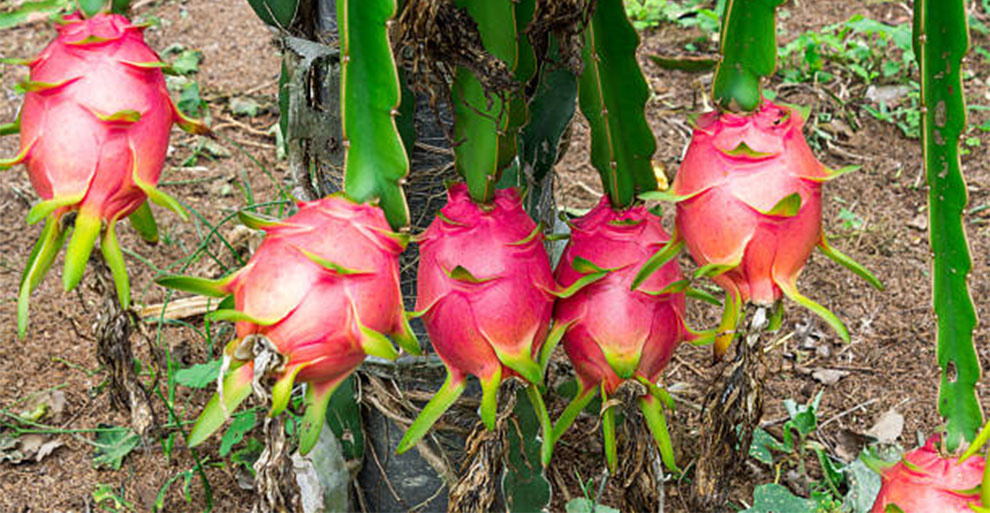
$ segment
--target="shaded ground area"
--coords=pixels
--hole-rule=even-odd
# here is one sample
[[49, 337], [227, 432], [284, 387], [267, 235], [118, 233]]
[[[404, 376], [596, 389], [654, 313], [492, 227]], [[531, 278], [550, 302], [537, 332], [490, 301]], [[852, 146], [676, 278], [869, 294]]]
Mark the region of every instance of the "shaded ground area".
[[[926, 195], [917, 140], [907, 139], [898, 128], [867, 115], [862, 108], [865, 87], [862, 83], [781, 85], [770, 85], [780, 101], [808, 105], [813, 113], [805, 133], [820, 142], [815, 154], [828, 166], [863, 165], [862, 170], [826, 185], [825, 227], [834, 245], [876, 272], [888, 287], [880, 293], [821, 255], [815, 255], [798, 282], [802, 290], [840, 316], [851, 330], [852, 342], [845, 345], [813, 315], [790, 304], [784, 327], [767, 358], [771, 369], [765, 423], [770, 433], [779, 433], [785, 397], [805, 402], [823, 390], [817, 439], [833, 451], [853, 434], [866, 432], [883, 412], [895, 407], [906, 419], [899, 443], [914, 446], [917, 432], [930, 433], [940, 422], [934, 407], [938, 369], [935, 362], [926, 222]], [[167, 427], [124, 459], [119, 470], [93, 468], [94, 427], [129, 425], [128, 415], [113, 411], [97, 366], [90, 333], [100, 303], [87, 278], [78, 293], [64, 294], [60, 285], [61, 257], [32, 299], [32, 326], [27, 340], [17, 341], [14, 320], [20, 272], [41, 227], [24, 227], [23, 220], [35, 198], [23, 169], [8, 171], [0, 189], [0, 401], [0, 435], [27, 427], [10, 416], [33, 411], [38, 403], [49, 403], [50, 413], [37, 417], [39, 441], [63, 443], [39, 462], [0, 462], [0, 512], [88, 511], [98, 497], [114, 494], [138, 511], [150, 511], [160, 496], [165, 511], [200, 511], [207, 501], [199, 478], [188, 472], [196, 466], [161, 401], [155, 400], [157, 421]], [[273, 109], [279, 61], [268, 32], [243, 1], [209, 2], [192, 0], [140, 7], [138, 14], [163, 20], [147, 34], [152, 46], [161, 50], [175, 42], [204, 52], [197, 80], [210, 109], [218, 148], [202, 148], [203, 141], [176, 131], [164, 181], [166, 189], [201, 214], [188, 223], [156, 210], [164, 239], [156, 248], [143, 244], [128, 227], [120, 230], [137, 306], [159, 303], [166, 297], [150, 280], [159, 269], [213, 277], [237, 260], [213, 241], [214, 257], [186, 259], [214, 228], [243, 254], [251, 238], [227, 218], [242, 205], [273, 200], [289, 176], [284, 162], [276, 159], [275, 140], [267, 131], [277, 119]], [[648, 118], [658, 139], [657, 161], [672, 179], [690, 134], [688, 115], [702, 110], [712, 74], [663, 70], [646, 57], [654, 53], [678, 53], [699, 34], [666, 25], [645, 32], [641, 63], [654, 93], [648, 104]], [[989, 138], [977, 130], [964, 158], [973, 213], [966, 218], [973, 256], [972, 292], [980, 315], [986, 319], [990, 292], [990, 223], [981, 207], [990, 204]], [[666, 378], [683, 405], [671, 423], [680, 461], [686, 464], [695, 453], [699, 422], [697, 408], [714, 373], [708, 348], [683, 347], [676, 356]], [[187, 327], [146, 325], [149, 342], [139, 341], [136, 351], [146, 377], [163, 364], [165, 351], [181, 368], [211, 359], [230, 335], [217, 328], [206, 338], [197, 317]], [[780, 21], [789, 37], [861, 14], [893, 25], [907, 22], [910, 11], [900, 4], [819, 0], [789, 6]], [[556, 451], [553, 474], [558, 496], [582, 496], [574, 468], [586, 479], [600, 474], [599, 427], [588, 417], [580, 421]], [[590, 208], [601, 191], [597, 175], [588, 163], [586, 125], [578, 119], [568, 154], [560, 164], [559, 204], [573, 209]], [[251, 482], [243, 467], [217, 460], [218, 436], [199, 451], [217, 511], [247, 511], [252, 495], [238, 484]], [[36, 23], [0, 32], [0, 47], [15, 57], [36, 54], [54, 32], [44, 23]], [[967, 93], [973, 105], [990, 104], [987, 60], [975, 54], [968, 59]], [[0, 120], [12, 120], [20, 101], [13, 88], [24, 72], [6, 65], [0, 86]], [[190, 422], [209, 396], [209, 388], [196, 391], [178, 386], [175, 413], [182, 423]], [[732, 495], [738, 504], [751, 499], [753, 485], [774, 480], [768, 468], [750, 465]], [[713, 326], [717, 310], [692, 303], [689, 317], [695, 327]], [[679, 497], [687, 492], [686, 482], [668, 484], [668, 511], [690, 511]], [[261, 111], [253, 117], [234, 115], [230, 103], [247, 99], [257, 103]], [[16, 136], [0, 139], [0, 156], [16, 153]], [[603, 495], [605, 504], [614, 503], [621, 490], [614, 482]], [[976, 126], [988, 119], [982, 110], [974, 110], [969, 121]], [[990, 365], [990, 351], [985, 343], [979, 348], [983, 365]], [[840, 371], [836, 381], [821, 379], [821, 370]], [[987, 45], [987, 37], [974, 32], [974, 45]], [[981, 325], [976, 340], [986, 341], [989, 329]]]

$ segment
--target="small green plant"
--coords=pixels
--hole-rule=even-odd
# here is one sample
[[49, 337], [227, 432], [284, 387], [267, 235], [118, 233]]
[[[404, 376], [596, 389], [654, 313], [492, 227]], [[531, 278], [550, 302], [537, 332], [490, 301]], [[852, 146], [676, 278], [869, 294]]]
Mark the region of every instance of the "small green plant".
[[[880, 484], [879, 476], [858, 459], [846, 464], [830, 456], [822, 444], [813, 439], [819, 425], [818, 410], [822, 396], [821, 392], [806, 404], [800, 404], [790, 398], [783, 402], [790, 418], [784, 424], [779, 438], [760, 428], [756, 429], [748, 455], [762, 464], [773, 469], [774, 481], [757, 486], [754, 492], [753, 506], [743, 513], [821, 513], [842, 512], [865, 513], [869, 510]], [[797, 496], [789, 488], [780, 483], [786, 478], [791, 487], [803, 488], [808, 497]], [[813, 473], [809, 467], [809, 460], [817, 464]]]
[[672, 23], [683, 28], [697, 27], [707, 35], [715, 35], [719, 29], [719, 17], [724, 7], [725, 0], [718, 0], [714, 10], [707, 7], [711, 4], [706, 0], [631, 0], [626, 3], [626, 12], [634, 27], [638, 30], [656, 27], [664, 23]]

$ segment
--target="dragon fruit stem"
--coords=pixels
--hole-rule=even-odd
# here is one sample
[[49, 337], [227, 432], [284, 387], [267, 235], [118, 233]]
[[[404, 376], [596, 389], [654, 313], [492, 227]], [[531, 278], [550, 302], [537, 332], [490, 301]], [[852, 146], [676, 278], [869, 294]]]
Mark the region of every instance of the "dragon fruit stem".
[[448, 374], [444, 383], [405, 432], [397, 447], [396, 452], [402, 454], [417, 444], [449, 407], [453, 405], [464, 391], [466, 384], [464, 377], [448, 370]]
[[502, 379], [502, 366], [496, 366], [494, 371], [489, 377], [478, 377], [482, 387], [482, 398], [479, 413], [483, 423], [489, 431], [494, 429], [497, 411], [497, 404], [498, 392]]

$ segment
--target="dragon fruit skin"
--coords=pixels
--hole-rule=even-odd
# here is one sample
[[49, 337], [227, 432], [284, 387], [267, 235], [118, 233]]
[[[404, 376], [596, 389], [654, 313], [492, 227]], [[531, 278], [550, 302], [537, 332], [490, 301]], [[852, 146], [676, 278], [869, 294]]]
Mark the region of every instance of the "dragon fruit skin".
[[434, 348], [448, 370], [448, 379], [406, 433], [398, 447], [400, 453], [412, 447], [464, 390], [467, 374], [479, 377], [483, 390], [481, 417], [488, 428], [494, 427], [497, 391], [502, 380], [509, 376], [517, 376], [531, 384], [541, 383], [543, 370], [538, 362], [541, 348], [548, 333], [553, 307], [555, 285], [540, 231], [524, 210], [519, 194], [513, 189], [498, 190], [491, 204], [479, 206], [470, 199], [466, 185], [458, 182], [448, 189], [448, 202], [420, 239], [417, 306]]
[[572, 223], [571, 238], [554, 273], [560, 287], [570, 286], [589, 273], [575, 269], [574, 258], [580, 258], [600, 268], [611, 270], [602, 278], [584, 287], [572, 296], [557, 300], [554, 312], [554, 324], [569, 325], [562, 340], [584, 389], [604, 384], [608, 393], [612, 394], [623, 380], [639, 376], [655, 383], [681, 341], [689, 336], [684, 322], [685, 300], [683, 292], [660, 293], [669, 285], [684, 279], [676, 261], [668, 262], [637, 289], [631, 290], [630, 285], [636, 272], [644, 262], [670, 239], [657, 217], [640, 205], [624, 211], [613, 211], [607, 197], [603, 197], [600, 203], [586, 215]]
[[148, 198], [187, 217], [179, 203], [155, 188], [164, 164], [171, 127], [174, 122], [194, 133], [208, 133], [205, 127], [182, 116], [169, 99], [158, 55], [145, 44], [141, 27], [135, 26], [122, 16], [102, 13], [86, 20], [77, 14], [64, 17], [58, 25], [58, 35], [35, 59], [26, 63], [30, 68], [30, 80], [22, 85], [26, 92], [19, 119], [21, 152], [13, 159], [0, 163], [1, 168], [24, 162], [31, 181], [42, 201], [33, 207], [27, 218], [31, 224], [46, 218], [46, 230], [38, 242], [22, 279], [19, 308], [19, 331], [22, 337], [26, 333], [28, 299], [51, 265], [64, 240], [63, 219], [68, 212], [76, 212], [73, 234], [67, 253], [63, 281], [66, 291], [74, 288], [81, 279], [88, 257], [105, 222], [101, 248], [116, 281], [119, 300], [126, 309], [130, 299], [128, 280], [114, 230], [118, 220], [136, 213], [132, 218], [141, 234], [154, 243], [158, 233], [144, 200]]
[[938, 436], [930, 437], [925, 446], [906, 453], [901, 461], [885, 470], [882, 475], [883, 483], [870, 513], [888, 513], [890, 505], [896, 505], [902, 513], [973, 513], [973, 506], [982, 507], [979, 490], [983, 477], [985, 459], [978, 457], [970, 457], [960, 464], [956, 459], [942, 457], [937, 450]]
[[[803, 138], [801, 116], [766, 102], [760, 110], [750, 115], [708, 113], [700, 119], [671, 191], [675, 195], [689, 198], [678, 203], [676, 220], [678, 233], [683, 236], [690, 253], [701, 266], [714, 264], [732, 267], [727, 271], [712, 278], [727, 290], [738, 290], [742, 300], [768, 306], [780, 299], [784, 288], [794, 281], [821, 237], [822, 181], [829, 177], [828, 171], [817, 161]], [[781, 200], [793, 194], [800, 194], [799, 210], [791, 216], [786, 211], [775, 215], [771, 211]]]
[[[840, 319], [821, 305], [802, 295], [797, 288], [797, 278], [816, 245], [827, 256], [861, 276], [878, 289], [884, 288], [879, 280], [858, 263], [828, 245], [822, 229], [822, 184], [857, 167], [851, 167], [832, 172], [815, 159], [801, 132], [804, 120], [797, 111], [765, 101], [758, 110], [749, 114], [711, 112], [700, 117], [682, 164], [669, 191], [643, 194], [643, 198], [675, 201], [677, 206], [675, 243], [685, 245], [700, 268], [695, 277], [709, 276], [726, 291], [726, 309], [714, 347], [716, 359], [722, 356], [733, 338], [744, 304], [750, 302], [765, 307], [774, 305], [784, 295], [819, 315], [846, 341], [850, 336]], [[635, 283], [650, 272], [646, 265]]]
[[298, 213], [282, 221], [246, 217], [247, 224], [265, 229], [265, 239], [245, 267], [225, 279], [214, 281], [183, 277], [170, 277], [159, 280], [159, 284], [216, 296], [233, 295], [235, 310], [217, 310], [213, 318], [236, 321], [236, 337], [226, 351], [235, 368], [224, 385], [224, 406], [217, 395], [201, 416], [191, 434], [190, 445], [201, 442], [221, 425], [225, 417], [216, 411], [231, 410], [248, 395], [254, 378], [251, 346], [257, 336], [262, 336], [276, 348], [283, 361], [276, 371], [277, 381], [273, 389], [272, 416], [286, 408], [293, 382], [308, 382], [308, 404], [301, 445], [303, 452], [309, 451], [319, 433], [327, 403], [335, 388], [361, 364], [367, 354], [394, 359], [398, 354], [383, 334], [390, 334], [404, 349], [417, 354], [419, 349], [403, 311], [399, 281], [398, 256], [406, 246], [401, 236], [392, 233], [383, 212], [375, 206], [355, 203], [340, 194], [300, 205]]
[[[563, 329], [562, 343], [579, 379], [579, 392], [554, 428], [554, 440], [558, 439], [600, 388], [604, 398], [612, 396], [623, 381], [633, 379], [647, 385], [649, 392], [640, 402], [644, 415], [661, 448], [669, 447], [669, 440], [659, 401], [652, 394], [657, 392], [656, 384], [678, 345], [693, 336], [685, 324], [685, 293], [675, 285], [684, 282], [678, 263], [674, 260], [667, 262], [634, 291], [631, 286], [636, 273], [647, 260], [671, 239], [663, 229], [660, 219], [641, 205], [622, 211], [613, 210], [607, 197], [603, 197], [599, 204], [584, 216], [571, 224], [571, 236], [554, 274], [560, 287], [572, 287], [584, 278], [601, 275], [569, 296], [558, 299], [554, 312], [554, 325]], [[606, 429], [606, 455], [613, 470], [616, 464], [614, 433]], [[674, 468], [672, 451], [663, 458], [669, 467]]]

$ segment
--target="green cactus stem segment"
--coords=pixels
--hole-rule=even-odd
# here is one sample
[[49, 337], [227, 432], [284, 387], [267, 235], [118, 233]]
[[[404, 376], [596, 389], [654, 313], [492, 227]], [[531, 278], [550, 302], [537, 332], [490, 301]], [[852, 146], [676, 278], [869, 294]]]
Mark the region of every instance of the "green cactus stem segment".
[[961, 76], [962, 60], [970, 49], [965, 4], [962, 0], [917, 0], [914, 5], [914, 49], [921, 73], [922, 143], [926, 176], [929, 187], [929, 234], [933, 257], [933, 304], [937, 320], [937, 360], [941, 370], [938, 404], [939, 413], [946, 421], [944, 444], [951, 453], [965, 441], [973, 440], [984, 418], [975, 388], [980, 378], [981, 369], [973, 338], [977, 318], [967, 283], [972, 265], [963, 219], [968, 201], [968, 195], [959, 157], [959, 142], [967, 124], [964, 90]]
[[614, 209], [626, 209], [634, 203], [638, 194], [657, 189], [657, 184], [651, 161], [656, 148], [656, 141], [645, 118], [645, 105], [649, 91], [636, 57], [639, 38], [627, 17], [622, 0], [599, 0], [585, 30], [583, 56], [584, 70], [579, 78], [579, 104], [591, 130], [591, 162], [600, 175], [604, 188]]
[[159, 234], [157, 224], [147, 201], [139, 206], [128, 218], [132, 226], [142, 238], [145, 241], [153, 244], [159, 242]]
[[617, 469], [617, 451], [615, 411], [617, 406], [610, 403], [609, 397], [603, 382], [600, 386], [600, 392], [602, 396], [602, 409], [601, 416], [606, 462], [610, 473], [614, 474]]
[[[454, 107], [454, 139], [459, 143], [455, 148], [455, 168], [467, 183], [470, 196], [476, 203], [483, 204], [491, 201], [502, 173], [516, 158], [518, 133], [528, 119], [528, 108], [521, 89], [504, 91], [488, 90], [470, 70], [462, 67], [456, 70], [451, 90]], [[521, 31], [532, 17], [535, 4], [532, 0], [456, 0], [455, 5], [466, 10], [476, 23], [485, 49], [493, 56], [502, 61], [520, 84], [527, 82], [535, 72], [535, 53], [526, 36]]]
[[401, 324], [391, 335], [393, 339], [403, 350], [412, 355], [418, 356], [422, 355], [422, 349], [419, 341], [411, 327], [409, 321], [410, 317], [407, 315], [403, 315]]
[[20, 129], [20, 119], [16, 119], [14, 122], [0, 125], [0, 137], [14, 134], [19, 133]]
[[84, 194], [77, 194], [69, 196], [58, 197], [48, 200], [44, 200], [37, 203], [32, 207], [27, 216], [26, 220], [28, 224], [34, 224], [41, 220], [46, 218], [57, 210], [61, 208], [77, 204], [84, 198]]
[[630, 287], [631, 290], [636, 290], [651, 276], [658, 270], [677, 256], [683, 250], [685, 243], [675, 232], [672, 237], [659, 251], [649, 258], [634, 278]]
[[104, 231], [100, 244], [101, 251], [107, 266], [110, 270], [114, 281], [119, 302], [124, 311], [130, 307], [130, 295], [129, 280], [122, 252], [116, 238], [115, 231], [116, 219], [112, 219], [107, 225]]
[[661, 401], [652, 395], [647, 395], [639, 398], [639, 404], [649, 429], [657, 444], [664, 465], [672, 472], [676, 474], [680, 474], [681, 470], [676, 464], [673, 448], [669, 433], [665, 416], [663, 410]]
[[818, 247], [821, 252], [830, 259], [846, 268], [866, 281], [877, 290], [883, 291], [885, 288], [884, 284], [869, 270], [844, 253], [830, 246], [824, 233]]
[[80, 282], [90, 255], [100, 234], [102, 221], [98, 215], [82, 210], [76, 216], [72, 235], [67, 246], [63, 276], [64, 291], [72, 291]]
[[291, 395], [292, 389], [295, 383], [295, 379], [299, 372], [305, 368], [319, 361], [315, 360], [297, 365], [293, 365], [286, 369], [273, 386], [271, 392], [271, 408], [269, 412], [269, 417], [274, 417], [282, 413], [288, 405]]
[[347, 195], [358, 202], [379, 201], [389, 223], [396, 230], [409, 224], [409, 213], [402, 186], [409, 169], [409, 161], [396, 123], [401, 99], [401, 89], [397, 70], [388, 35], [388, 27], [397, 10], [396, 0], [340, 0], [336, 4], [340, 38], [341, 68], [341, 113], [345, 152], [344, 175], [344, 189]]
[[150, 184], [141, 179], [138, 172], [139, 168], [139, 157], [135, 148], [131, 145], [130, 150], [132, 158], [132, 179], [135, 185], [142, 190], [151, 202], [164, 208], [171, 210], [175, 213], [184, 221], [188, 221], [188, 214], [185, 209], [177, 200], [166, 193], [156, 188], [154, 184]]
[[479, 378], [483, 393], [479, 413], [483, 423], [488, 430], [493, 430], [495, 426], [497, 407], [498, 390], [502, 380], [502, 371], [501, 366], [497, 366], [490, 376]]
[[343, 376], [338, 380], [316, 384], [307, 384], [305, 398], [306, 408], [300, 428], [300, 439], [299, 452], [304, 455], [309, 453], [315, 445], [325, 422], [327, 408], [331, 397], [338, 387], [346, 380], [347, 376]]
[[721, 60], [716, 70], [712, 88], [712, 96], [720, 108], [738, 112], [752, 112], [758, 108], [762, 100], [761, 79], [775, 73], [777, 52], [775, 22], [775, 10], [783, 0], [727, 0], [721, 26], [720, 45]]
[[466, 384], [465, 377], [448, 372], [445, 382], [423, 409], [417, 418], [409, 427], [395, 450], [398, 454], [402, 454], [417, 444], [449, 407], [453, 405], [464, 391]]
[[534, 408], [534, 412], [540, 424], [541, 432], [541, 449], [540, 454], [542, 466], [547, 468], [552, 456], [552, 437], [553, 429], [550, 417], [539, 387], [534, 384], [530, 384], [526, 389], [527, 395]]
[[161, 286], [168, 288], [190, 292], [209, 297], [222, 298], [228, 296], [231, 292], [228, 288], [230, 281], [234, 278], [234, 274], [220, 280], [213, 280], [195, 277], [178, 275], [168, 275], [156, 279], [156, 283]]
[[47, 219], [42, 233], [35, 245], [29, 257], [22, 276], [18, 299], [18, 335], [22, 340], [27, 334], [28, 318], [30, 294], [35, 290], [52, 266], [57, 255], [63, 246], [65, 241], [66, 231], [61, 228], [60, 217], [52, 213]]
[[187, 442], [190, 448], [197, 446], [205, 440], [213, 433], [221, 427], [228, 417], [228, 413], [233, 411], [250, 395], [252, 388], [253, 365], [242, 365], [229, 372], [222, 382], [222, 390], [214, 394], [199, 416], [190, 432]]
[[738, 328], [742, 320], [742, 299], [738, 289], [733, 288], [726, 290], [723, 313], [717, 332], [714, 343], [714, 357], [716, 361], [720, 360], [726, 353], [731, 343], [736, 337]]
[[7, 159], [0, 159], [0, 170], [4, 170], [9, 169], [23, 162], [28, 156], [36, 141], [34, 141], [23, 148], [18, 154], [11, 158]]

